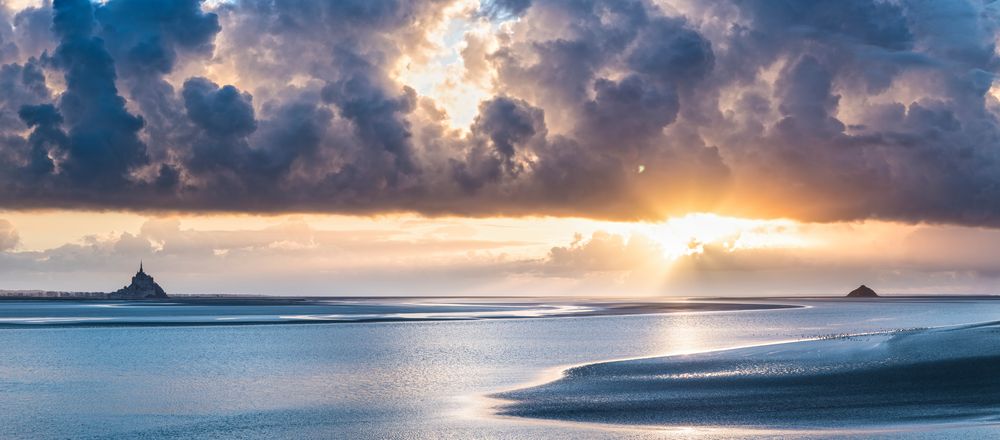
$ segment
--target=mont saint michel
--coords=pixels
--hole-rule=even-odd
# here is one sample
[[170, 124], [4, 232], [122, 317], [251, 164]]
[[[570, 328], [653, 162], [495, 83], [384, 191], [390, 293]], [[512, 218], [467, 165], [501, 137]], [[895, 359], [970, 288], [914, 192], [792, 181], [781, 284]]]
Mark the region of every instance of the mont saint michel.
[[46, 290], [0, 290], [0, 298], [42, 298], [65, 299], [123, 299], [127, 300], [148, 299], [164, 299], [168, 297], [163, 288], [148, 274], [144, 270], [142, 262], [140, 262], [139, 269], [132, 278], [129, 284], [113, 292], [50, 291]]
[[139, 270], [132, 278], [131, 283], [123, 288], [109, 294], [108, 297], [115, 299], [148, 299], [167, 298], [165, 291], [155, 282], [153, 277], [145, 273], [141, 261], [140, 263]]

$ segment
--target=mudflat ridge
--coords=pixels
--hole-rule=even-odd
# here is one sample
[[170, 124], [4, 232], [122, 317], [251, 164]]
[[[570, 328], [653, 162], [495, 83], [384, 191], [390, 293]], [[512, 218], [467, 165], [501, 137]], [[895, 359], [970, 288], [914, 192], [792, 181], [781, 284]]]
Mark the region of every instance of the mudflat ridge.
[[965, 326], [849, 336], [695, 354], [591, 364], [567, 370], [563, 378], [540, 386], [503, 393], [495, 396], [509, 401], [498, 409], [499, 414], [525, 417], [620, 424], [662, 425], [698, 425], [795, 428], [869, 426], [960, 421], [995, 422], [1000, 418], [1000, 321]]

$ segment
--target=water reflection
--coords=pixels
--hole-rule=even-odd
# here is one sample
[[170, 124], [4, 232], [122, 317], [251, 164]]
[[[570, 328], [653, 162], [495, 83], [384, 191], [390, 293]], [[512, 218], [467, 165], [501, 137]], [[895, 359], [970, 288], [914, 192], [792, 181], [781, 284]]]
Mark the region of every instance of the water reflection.
[[[731, 431], [672, 428], [668, 430], [538, 423], [524, 419], [496, 418], [487, 413], [468, 410], [471, 399], [538, 379], [542, 372], [580, 363], [711, 349], [848, 332], [917, 327], [991, 320], [1000, 312], [999, 303], [991, 301], [864, 303], [804, 302], [813, 308], [746, 312], [535, 319], [312, 325], [0, 329], [0, 392], [0, 438], [174, 437], [309, 438], [584, 438], [726, 437]], [[147, 308], [119, 307], [112, 310], [142, 315]], [[80, 314], [81, 310], [68, 307], [65, 313]]]

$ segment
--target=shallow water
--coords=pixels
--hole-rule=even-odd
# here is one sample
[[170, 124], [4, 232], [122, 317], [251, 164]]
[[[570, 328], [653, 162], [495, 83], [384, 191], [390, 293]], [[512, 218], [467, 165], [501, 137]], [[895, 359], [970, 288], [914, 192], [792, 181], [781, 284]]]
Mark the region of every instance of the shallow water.
[[747, 310], [796, 307], [789, 305], [754, 303], [684, 301], [649, 303], [550, 300], [545, 302], [520, 299], [450, 299], [435, 298], [379, 299], [255, 298], [180, 298], [167, 300], [124, 301], [104, 300], [0, 300], [0, 327], [50, 326], [75, 327], [259, 325], [278, 324], [303, 324], [361, 322], [436, 321], [640, 314], [658, 312]]
[[[408, 322], [341, 323], [310, 325], [268, 325], [61, 327], [45, 324], [0, 329], [0, 438], [541, 438], [725, 438], [745, 435], [825, 438], [835, 434], [875, 436], [930, 438], [990, 436], [993, 426], [972, 424], [873, 428], [845, 422], [834, 431], [785, 431], [768, 428], [747, 431], [737, 427], [655, 429], [537, 421], [532, 419], [494, 416], [488, 395], [548, 379], [563, 366], [614, 359], [700, 351], [810, 337], [990, 321], [1000, 318], [1000, 300], [943, 300], [822, 301], [777, 299], [762, 302], [801, 304], [809, 308], [733, 312]], [[15, 313], [9, 303], [0, 303], [0, 318], [44, 318], [80, 316], [92, 303], [59, 303], [60, 312], [45, 314], [28, 304]], [[364, 303], [384, 313], [412, 312], [409, 306], [389, 301]], [[285, 311], [246, 309], [223, 314], [283, 315]], [[121, 307], [113, 312], [143, 316], [142, 308]], [[293, 314], [312, 314], [312, 309]]]

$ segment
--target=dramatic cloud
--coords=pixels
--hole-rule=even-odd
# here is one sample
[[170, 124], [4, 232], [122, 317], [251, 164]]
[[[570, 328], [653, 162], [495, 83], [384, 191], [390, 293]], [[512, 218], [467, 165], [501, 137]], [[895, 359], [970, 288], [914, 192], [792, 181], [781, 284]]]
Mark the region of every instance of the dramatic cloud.
[[1000, 87], [994, 87], [1000, 10], [994, 3], [974, 1], [788, 0], [536, 0], [298, 1], [242, 0], [206, 3], [199, 0], [60, 0], [21, 10], [0, 6], [0, 206], [7, 208], [76, 208], [197, 211], [374, 213], [407, 211], [433, 215], [548, 215], [630, 220], [659, 219], [691, 212], [822, 221], [871, 219], [1000, 226]]
[[[66, 153], [59, 165], [60, 172], [52, 178], [60, 184], [86, 188], [96, 191], [108, 190], [128, 184], [130, 172], [136, 167], [144, 165], [148, 162], [145, 145], [139, 138], [139, 131], [144, 125], [143, 119], [130, 113], [125, 106], [125, 100], [117, 92], [115, 63], [102, 40], [94, 35], [93, 4], [88, 0], [61, 0], [54, 3], [53, 29], [59, 39], [59, 44], [51, 58], [51, 64], [65, 73], [66, 89], [59, 97], [59, 111], [64, 119], [68, 137], [64, 145], [53, 154]], [[56, 122], [56, 115], [48, 115], [43, 122], [30, 117], [39, 111], [28, 111], [26, 124], [35, 125], [38, 130], [52, 130], [50, 122]]]

